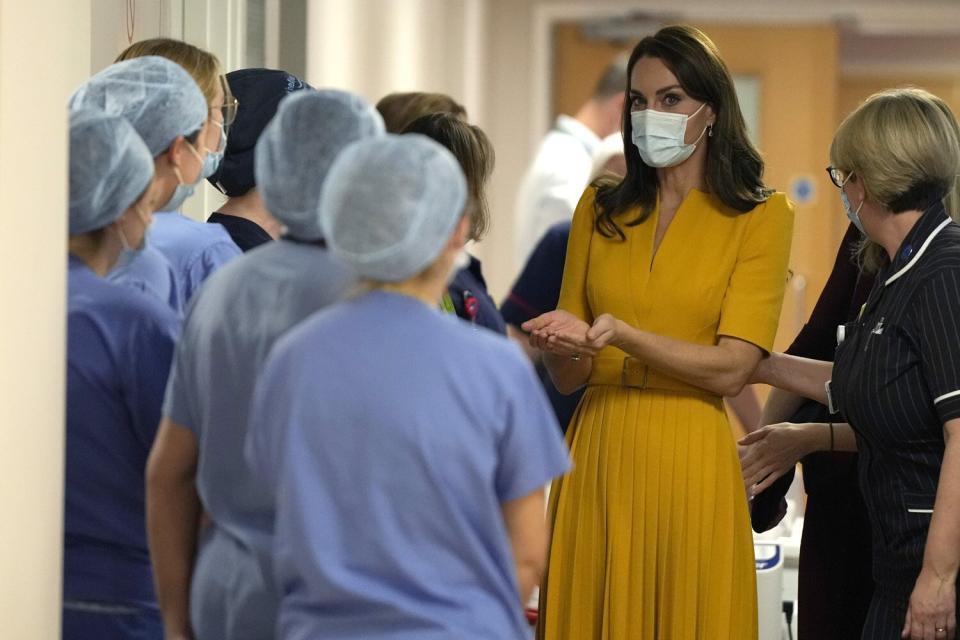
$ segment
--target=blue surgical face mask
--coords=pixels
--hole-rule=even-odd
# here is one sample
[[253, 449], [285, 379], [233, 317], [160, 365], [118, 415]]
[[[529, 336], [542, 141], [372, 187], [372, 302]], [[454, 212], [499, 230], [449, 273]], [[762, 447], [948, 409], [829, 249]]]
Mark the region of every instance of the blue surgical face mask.
[[227, 142], [226, 134], [223, 126], [219, 122], [211, 121], [220, 128], [220, 139], [216, 152], [208, 152], [204, 159], [201, 174], [201, 179], [206, 179], [216, 173], [223, 159]]
[[140, 244], [136, 248], [130, 245], [125, 236], [119, 223], [115, 227], [122, 246], [122, 251], [116, 263], [111, 269], [119, 269], [127, 266], [137, 258], [150, 243], [150, 239], [152, 228], [152, 222], [148, 223], [144, 218], [143, 214], [138, 207], [137, 212], [144, 224], [144, 233]]
[[196, 187], [204, 177], [205, 160], [200, 155], [191, 144], [187, 142], [188, 147], [201, 164], [201, 170], [195, 182], [191, 183], [186, 183], [183, 179], [182, 175], [178, 167], [173, 168], [178, 180], [178, 184], [170, 198], [163, 206], [158, 209], [161, 211], [175, 211], [179, 210], [185, 201], [194, 194]]
[[[840, 195], [846, 216], [853, 225], [859, 230], [861, 234], [866, 235], [859, 213], [863, 205], [863, 199], [857, 209], [853, 210], [842, 185]], [[853, 174], [851, 173], [842, 181], [844, 186]]]

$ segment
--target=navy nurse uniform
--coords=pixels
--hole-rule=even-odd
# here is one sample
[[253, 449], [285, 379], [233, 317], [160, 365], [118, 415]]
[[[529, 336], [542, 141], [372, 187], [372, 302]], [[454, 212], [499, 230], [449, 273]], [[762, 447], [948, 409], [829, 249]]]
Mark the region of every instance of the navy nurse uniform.
[[893, 262], [882, 271], [858, 319], [844, 326], [836, 355], [830, 393], [856, 432], [859, 455], [859, 480], [872, 525], [875, 592], [861, 638], [868, 640], [900, 639], [909, 598], [921, 568], [926, 539], [931, 520], [945, 447], [943, 425], [960, 415], [960, 227], [949, 219], [940, 202], [928, 209], [909, 232]]

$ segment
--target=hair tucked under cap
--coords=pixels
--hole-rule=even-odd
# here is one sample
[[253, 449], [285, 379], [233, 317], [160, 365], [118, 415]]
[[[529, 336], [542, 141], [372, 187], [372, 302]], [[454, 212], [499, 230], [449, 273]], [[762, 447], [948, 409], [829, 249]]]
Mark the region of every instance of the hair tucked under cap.
[[166, 151], [178, 136], [188, 136], [200, 130], [208, 116], [208, 107], [205, 98], [193, 78], [179, 65], [165, 58], [154, 56], [145, 56], [113, 64], [90, 78], [78, 88], [69, 101], [69, 109], [96, 108], [109, 114], [123, 116], [141, 136], [153, 158]]
[[361, 97], [339, 90], [300, 91], [283, 100], [274, 119], [267, 126], [255, 148], [255, 172], [258, 189], [269, 211], [286, 226], [289, 235], [304, 240], [316, 240], [322, 237], [320, 222], [320, 197], [330, 167], [339, 153], [352, 142], [384, 134], [383, 120], [374, 108]]
[[321, 202], [324, 235], [331, 252], [365, 278], [385, 282], [398, 282], [418, 274], [436, 260], [463, 215], [467, 196], [466, 180], [456, 158], [440, 144], [420, 134], [407, 134], [358, 142], [343, 152], [330, 171]]
[[89, 109], [82, 109], [72, 113], [70, 119], [69, 160], [69, 233], [73, 235], [98, 230], [117, 220], [141, 195], [151, 183], [154, 172], [153, 158], [139, 135], [124, 118]]
[[256, 186], [254, 170], [254, 149], [264, 129], [275, 115], [282, 100], [292, 93], [311, 87], [293, 75], [281, 70], [254, 68], [234, 71], [225, 76], [231, 92], [238, 102], [236, 118], [230, 128], [224, 157], [217, 172], [208, 178], [209, 182], [229, 197], [240, 197]]

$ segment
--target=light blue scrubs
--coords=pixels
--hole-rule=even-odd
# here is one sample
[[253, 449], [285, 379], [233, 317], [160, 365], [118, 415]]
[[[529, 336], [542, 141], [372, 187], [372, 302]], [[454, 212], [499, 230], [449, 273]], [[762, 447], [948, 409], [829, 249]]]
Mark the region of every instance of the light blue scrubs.
[[[190, 219], [177, 212], [160, 212], [155, 214], [148, 241], [150, 246], [158, 250], [171, 265], [176, 282], [177, 309], [183, 310], [206, 278], [219, 268], [242, 253], [222, 225], [202, 223]], [[142, 286], [149, 289], [162, 290], [164, 285], [154, 280], [158, 275], [155, 265], [146, 263], [142, 252], [128, 264], [116, 270], [112, 281], [124, 283], [129, 280], [136, 286]], [[145, 282], [151, 283], [147, 285], [137, 285]]]
[[212, 524], [199, 552], [192, 583], [191, 619], [198, 638], [261, 639], [273, 637], [277, 602], [269, 567], [263, 570], [259, 563], [268, 561], [273, 519], [273, 498], [264, 485], [252, 476], [243, 454], [249, 406], [257, 375], [271, 346], [280, 335], [317, 310], [339, 299], [353, 282], [351, 273], [319, 246], [285, 240], [256, 248], [214, 273], [194, 299], [187, 316], [167, 392], [163, 414], [195, 433], [199, 447], [198, 490]]
[[172, 311], [152, 296], [118, 287], [97, 276], [79, 259], [70, 255], [68, 272], [66, 453], [63, 582], [64, 616], [63, 639], [70, 640], [114, 638], [163, 638], [155, 595], [145, 529], [145, 465], [157, 428], [179, 322]]
[[506, 339], [443, 315], [418, 300], [377, 290], [318, 313], [282, 338], [269, 356], [255, 393], [247, 444], [247, 456], [277, 497], [273, 548], [276, 583], [282, 594], [278, 635], [286, 640], [316, 639], [423, 640], [460, 638], [502, 640], [528, 638], [501, 504], [528, 495], [570, 468], [569, 457], [551, 408], [528, 360]]
[[118, 268], [111, 271], [107, 276], [107, 280], [112, 283], [133, 288], [151, 295], [165, 303], [180, 316], [183, 311], [176, 275], [171, 265], [165, 256], [157, 249], [148, 243], [143, 249], [136, 253], [133, 259], [136, 263], [135, 269]]

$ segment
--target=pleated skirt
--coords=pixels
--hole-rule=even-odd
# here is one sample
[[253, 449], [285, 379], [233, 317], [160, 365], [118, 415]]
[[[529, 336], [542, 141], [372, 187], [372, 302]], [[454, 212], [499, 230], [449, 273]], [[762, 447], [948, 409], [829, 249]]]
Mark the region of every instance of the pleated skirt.
[[715, 396], [609, 386], [589, 386], [566, 434], [575, 468], [553, 487], [549, 504], [553, 529], [548, 568], [541, 590], [539, 640], [757, 640], [756, 584], [752, 538], [746, 498], [736, 449], [721, 399]]

